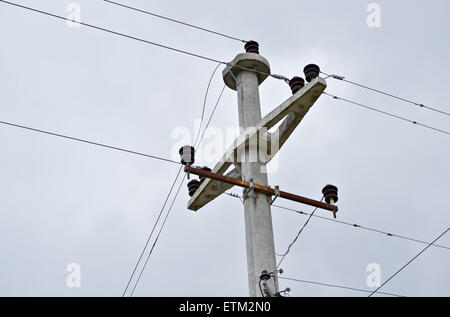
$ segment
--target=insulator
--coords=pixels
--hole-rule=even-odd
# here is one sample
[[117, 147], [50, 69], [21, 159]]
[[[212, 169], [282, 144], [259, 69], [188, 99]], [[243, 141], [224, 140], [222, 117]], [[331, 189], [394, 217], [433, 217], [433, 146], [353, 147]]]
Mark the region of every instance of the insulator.
[[305, 65], [304, 70], [305, 78], [307, 82], [309, 82], [313, 79], [319, 76], [320, 72], [320, 67], [314, 64], [310, 64], [306, 66]]
[[261, 272], [260, 279], [261, 280], [269, 280], [271, 276], [270, 275], [268, 272], [269, 271], [264, 270]]
[[[200, 169], [206, 171], [211, 172], [211, 169], [209, 167], [205, 166]], [[202, 176], [199, 176], [200, 180], [200, 183], [204, 183], [203, 182], [206, 177]]]
[[189, 182], [188, 181], [187, 188], [188, 186], [189, 196], [191, 196], [192, 197], [201, 184], [199, 180], [194, 179]]
[[335, 204], [338, 200], [338, 189], [336, 186], [328, 184], [322, 190], [323, 195], [325, 200], [329, 205], [332, 199]]
[[195, 160], [195, 150], [193, 146], [192, 146], [187, 145], [180, 148], [179, 152], [182, 164], [185, 165], [189, 166], [193, 164]]
[[294, 94], [302, 88], [304, 87], [305, 82], [303, 78], [296, 76], [297, 77], [293, 77], [289, 82], [289, 85], [291, 89], [292, 93], [293, 94]]
[[259, 54], [259, 44], [255, 41], [247, 41], [244, 46], [247, 53], [254, 53]]

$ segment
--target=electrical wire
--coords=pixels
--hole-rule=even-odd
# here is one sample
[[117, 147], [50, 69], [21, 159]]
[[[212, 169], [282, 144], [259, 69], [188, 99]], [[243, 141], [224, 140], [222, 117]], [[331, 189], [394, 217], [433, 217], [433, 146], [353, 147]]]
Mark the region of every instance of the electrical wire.
[[210, 77], [205, 94], [203, 102], [201, 118], [200, 124], [196, 139], [195, 138], [194, 144], [194, 148], [196, 148], [198, 139], [200, 135], [204, 117], [204, 115], [206, 107], [207, 98], [212, 80], [217, 70], [220, 66], [222, 64], [218, 64], [215, 68], [213, 72]]
[[184, 175], [177, 190], [169, 208], [166, 214], [163, 222], [158, 233], [152, 246], [148, 254], [145, 262], [136, 281], [132, 291], [130, 295], [130, 297], [132, 297], [138, 285], [144, 271], [152, 254], [158, 240], [169, 216], [172, 210], [173, 205], [177, 198], [181, 188], [184, 183], [185, 177], [186, 179], [186, 174], [184, 174]]
[[[161, 227], [144, 264], [134, 286], [130, 296], [133, 296], [135, 290], [143, 273], [156, 244], [163, 229], [169, 215], [172, 209], [172, 207], [178, 195], [185, 178], [187, 174], [185, 174], [180, 184], [174, 197]], [[199, 144], [202, 141], [204, 134], [208, 128], [216, 110], [219, 103], [223, 94], [225, 88], [225, 84], [217, 100], [213, 110], [209, 117], [203, 133], [200, 139]], [[149, 241], [152, 234], [151, 233], [148, 239], [143, 251], [138, 262], [139, 263], [141, 258], [147, 247]], [[166, 199], [166, 202], [171, 193], [172, 189], [175, 184], [178, 177], [178, 173], [176, 177], [169, 193]], [[166, 203], [165, 202], [161, 210], [161, 214], [164, 208]], [[159, 215], [155, 225], [158, 223]], [[138, 263], [134, 270], [136, 270]], [[209, 84], [208, 87], [209, 90]]]
[[188, 23], [158, 14], [145, 10], [130, 6], [120, 3], [112, 1], [106, 0], [103, 1], [120, 7], [126, 8], [131, 10], [149, 15], [172, 22], [176, 23], [196, 29], [214, 34], [223, 37], [233, 40], [235, 40], [243, 43], [247, 43], [248, 41], [231, 36], [215, 31], [202, 27], [201, 27]]
[[[298, 279], [283, 277], [278, 276], [279, 279], [287, 280], [292, 281], [309, 284], [311, 284], [335, 288], [350, 290], [358, 292], [370, 293], [373, 291], [352, 287], [339, 285], [327, 283]], [[377, 294], [384, 295], [385, 295], [397, 297], [405, 297], [407, 296], [394, 294], [392, 293], [380, 292]]]
[[323, 74], [334, 79], [346, 82], [359, 87], [385, 95], [404, 102], [412, 104], [416, 106], [440, 113], [445, 115], [450, 116], [450, 113], [443, 111], [433, 107], [427, 106], [421, 103], [416, 102], [400, 97], [396, 95], [379, 90], [365, 85], [347, 80], [344, 76], [334, 75], [329, 74], [322, 72], [321, 73]]
[[[310, 215], [307, 220], [301, 228], [294, 239], [289, 245], [286, 251], [286, 252], [281, 255], [282, 257], [276, 267], [277, 270], [281, 264], [290, 251], [291, 248], [295, 243], [299, 237], [302, 232], [305, 228], [313, 216], [318, 207], [315, 207], [311, 214]], [[320, 199], [321, 203], [324, 197], [321, 197], [323, 198], [321, 200]]]
[[[413, 238], [392, 233], [369, 227], [364, 226], [354, 223], [347, 222], [340, 220], [329, 218], [322, 216], [314, 214], [313, 217], [323, 219], [332, 222], [349, 226], [357, 229], [361, 229], [373, 232], [378, 233], [391, 237], [393, 237], [410, 241], [422, 244], [427, 244], [431, 243], [425, 241]], [[278, 205], [272, 204], [272, 206], [277, 208], [295, 212], [302, 215], [310, 215], [312, 214], [298, 210]], [[432, 246], [448, 250], [450, 250], [450, 247], [445, 246], [437, 244], [432, 244]]]
[[424, 252], [434, 243], [440, 239], [443, 236], [450, 230], [450, 228], [448, 228], [427, 246], [410, 260], [393, 274], [384, 282], [367, 297], [370, 297], [376, 293], [377, 293], [379, 289], [380, 289], [396, 276], [399, 273], [410, 264]]
[[[413, 242], [421, 244], [425, 244], [427, 245], [431, 243], [429, 242], [418, 239], [389, 232], [378, 229], [340, 220], [335, 219], [322, 216], [315, 214], [312, 217], [321, 219], [326, 220], [331, 222], [348, 226], [356, 229], [360, 229], [381, 234], [391, 237], [402, 239]], [[310, 216], [312, 214], [303, 211], [279, 205], [273, 204], [270, 206], [280, 209], [294, 212], [298, 214], [306, 216]], [[438, 244], [433, 243], [432, 246], [434, 247], [441, 248], [446, 250], [450, 250], [450, 247]], [[242, 198], [238, 194], [225, 192], [229, 196], [237, 198], [242, 202]], [[279, 256], [283, 255], [277, 254]]]
[[368, 109], [391, 117], [417, 125], [426, 128], [448, 135], [450, 135], [450, 132], [445, 131], [428, 125], [422, 124], [416, 121], [412, 120], [390, 113], [381, 110], [353, 101], [324, 92], [321, 93], [324, 94], [336, 100], [339, 100], [344, 101], [348, 103]]
[[194, 53], [162, 44], [150, 41], [140, 38], [108, 29], [83, 22], [71, 19], [58, 15], [37, 9], [4, 0], [0, 0], [0, 2], [13, 6], [34, 12], [49, 16], [55, 18], [74, 23], [91, 28], [112, 34], [137, 41], [169, 50], [179, 53], [198, 58], [212, 62], [221, 64], [227, 66], [231, 66], [243, 70], [248, 71], [281, 80], [280, 75], [272, 74], [237, 65], [233, 65], [228, 62], [221, 61], [217, 59]]
[[211, 114], [204, 130], [202, 134], [198, 144], [202, 144], [201, 143], [209, 125], [214, 114], [220, 101], [226, 87], [226, 85], [223, 85], [222, 89], [216, 102]]
[[182, 169], [182, 165], [178, 171], [175, 177], [168, 194], [167, 195], [153, 227], [147, 239], [143, 249], [134, 268], [125, 288], [123, 292], [122, 297], [124, 297], [134, 276], [144, 254], [147, 248], [151, 238], [162, 214], [164, 209], [171, 194]]
[[241, 196], [237, 194], [233, 193], [225, 192], [225, 194], [235, 198], [238, 198], [239, 199], [241, 203], [245, 203], [244, 202]]
[[91, 141], [84, 139], [79, 138], [52, 132], [39, 129], [14, 123], [4, 121], [0, 121], [0, 124], [8, 126], [27, 130], [39, 133], [58, 137], [88, 144], [110, 149], [123, 152], [154, 159], [172, 163], [177, 164], [182, 164], [179, 162], [173, 161], [173, 160], [157, 156], [135, 151], [105, 144]]
[[260, 279], [258, 283], [260, 292], [261, 293], [261, 297], [266, 297], [263, 292], [261, 285], [262, 280]]

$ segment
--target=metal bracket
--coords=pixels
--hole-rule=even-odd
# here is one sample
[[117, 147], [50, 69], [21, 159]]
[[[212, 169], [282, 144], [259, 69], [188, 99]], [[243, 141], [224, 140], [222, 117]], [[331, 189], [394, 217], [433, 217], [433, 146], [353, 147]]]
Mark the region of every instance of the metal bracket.
[[242, 180], [243, 178], [243, 176], [242, 171], [239, 165], [235, 162], [231, 163], [234, 165], [236, 170], [237, 170], [241, 177]]
[[255, 199], [257, 196], [257, 195], [255, 191], [254, 190], [254, 185], [253, 178], [249, 180], [249, 188], [244, 190], [243, 201], [244, 203], [246, 199], [251, 191], [253, 191]]
[[238, 79], [237, 78], [234, 74], [230, 68], [230, 71], [229, 71], [233, 79], [235, 80], [236, 86], [237, 87], [239, 83], [238, 84]]
[[273, 203], [277, 198], [278, 197], [280, 197], [280, 190], [278, 185], [275, 185], [274, 188], [275, 192], [275, 196], [273, 200], [270, 203], [271, 206]]

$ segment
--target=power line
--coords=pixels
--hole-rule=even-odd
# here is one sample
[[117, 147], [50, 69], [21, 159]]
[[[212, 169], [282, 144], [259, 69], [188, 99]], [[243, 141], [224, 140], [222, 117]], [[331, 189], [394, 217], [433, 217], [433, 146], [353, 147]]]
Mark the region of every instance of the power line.
[[142, 13], [156, 17], [162, 19], [172, 22], [176, 23], [193, 28], [220, 36], [230, 39], [245, 43], [248, 42], [248, 41], [231, 36], [215, 31], [202, 27], [171, 18], [145, 10], [130, 6], [121, 3], [113, 2], [115, 1], [104, 0], [105, 2], [118, 6], [125, 8]]
[[[391, 237], [402, 239], [413, 242], [427, 245], [431, 243], [426, 241], [402, 235], [396, 234], [378, 229], [340, 220], [335, 219], [322, 216], [315, 214], [312, 217], [321, 219], [326, 220], [331, 222], [348, 226], [356, 229], [360, 229], [381, 234]], [[306, 216], [310, 216], [312, 214], [303, 211], [274, 204], [270, 205], [276, 208], [294, 212], [298, 214]], [[438, 244], [433, 243], [432, 246], [435, 247], [450, 250], [450, 247]], [[238, 194], [232, 193], [225, 193], [228, 195], [240, 199], [242, 203], [242, 198]]]
[[122, 297], [124, 297], [133, 278], [140, 262], [143, 256], [156, 227], [162, 214], [165, 207], [170, 196], [175, 185], [179, 175], [182, 169], [182, 165], [178, 171], [169, 191], [169, 192], [166, 197], [162, 207], [160, 211], [153, 227], [147, 239], [144, 247], [142, 251], [134, 268], [125, 288], [123, 292]]
[[[314, 281], [305, 280], [299, 279], [289, 278], [277, 276], [278, 279], [281, 279], [293, 281], [302, 283], [311, 284], [329, 287], [343, 289], [366, 293], [370, 293], [373, 291], [352, 287], [333, 284]], [[404, 297], [406, 296], [390, 293], [380, 292], [377, 294], [387, 295], [397, 297]]]
[[198, 144], [200, 145], [206, 132], [208, 127], [215, 112], [223, 94], [226, 87], [226, 85], [223, 85], [222, 89], [216, 102], [209, 119], [206, 126], [205, 125], [205, 129], [204, 129]]
[[[133, 296], [135, 290], [143, 273], [151, 255], [157, 242], [165, 224], [170, 213], [173, 205], [177, 197], [183, 183], [186, 175], [184, 175], [183, 179], [180, 184], [174, 197], [161, 227], [149, 253], [142, 269], [136, 281], [130, 296]], [[147, 241], [139, 259], [133, 271], [133, 276], [134, 274], [141, 259], [147, 247], [151, 237], [154, 229], [159, 221], [160, 216], [163, 210], [175, 184], [179, 174], [181, 170], [181, 167], [174, 181], [164, 204], [157, 219], [150, 235]], [[223, 94], [225, 86], [225, 84], [220, 94], [210, 115], [206, 125], [203, 133], [199, 141], [200, 144], [204, 135], [209, 126], [212, 119]], [[206, 97], [205, 99], [204, 106], [202, 112], [204, 112], [206, 104]], [[130, 282], [131, 282], [132, 276], [129, 281], [127, 287], [127, 289]], [[209, 84], [207, 90], [209, 90]]]
[[448, 228], [427, 246], [409, 261], [399, 269], [392, 275], [383, 283], [369, 295], [370, 298], [373, 294], [377, 293], [377, 291], [385, 285], [393, 278], [411, 263], [417, 258], [425, 251], [434, 243], [447, 233], [450, 229], [450, 228]]
[[[410, 241], [422, 244], [431, 244], [425, 241], [413, 238], [392, 233], [369, 227], [364, 226], [354, 223], [347, 222], [340, 220], [329, 218], [322, 216], [314, 214], [313, 217], [323, 219], [332, 222], [349, 226], [353, 228], [360, 229], [382, 234], [391, 237], [393, 237]], [[272, 206], [277, 208], [295, 212], [302, 215], [310, 215], [312, 214], [298, 210], [278, 205], [272, 204]], [[432, 244], [432, 246], [448, 250], [450, 250], [450, 247], [445, 246], [437, 244]]]
[[404, 102], [412, 104], [416, 106], [440, 113], [445, 115], [450, 116], [450, 113], [443, 111], [433, 107], [427, 106], [421, 103], [416, 102], [400, 97], [396, 95], [379, 90], [362, 84], [350, 81], [345, 79], [345, 77], [337, 75], [332, 75], [322, 72], [321, 73], [323, 74], [334, 79], [343, 81], [359, 87], [385, 95]]
[[[293, 246], [304, 229], [307, 225], [317, 209], [317, 207], [315, 207], [315, 208], [308, 218], [307, 220], [301, 228], [298, 233], [294, 239], [289, 245], [285, 253], [281, 255], [282, 257], [279, 262], [276, 268], [278, 269], [284, 259], [290, 251], [291, 247]], [[321, 200], [322, 202], [323, 198], [323, 196]]]
[[183, 184], [186, 177], [186, 173], [184, 175], [177, 190], [169, 208], [167, 212], [163, 222], [151, 248], [144, 264], [136, 281], [132, 291], [130, 295], [130, 297], [132, 297], [138, 284], [145, 269], [152, 253], [163, 229], [170, 214], [175, 201]]
[[180, 53], [207, 60], [210, 61], [224, 64], [224, 62], [211, 58], [201, 55], [193, 53], [179, 49], [167, 46], [159, 43], [153, 42], [143, 39], [115, 31], [101, 27], [90, 24], [84, 22], [78, 21], [61, 16], [51, 13], [30, 7], [14, 3], [8, 1], [0, 0], [0, 2], [38, 13], [43, 14], [48, 16], [78, 24], [84, 26], [102, 31], [123, 37], [141, 42], [159, 47]]
[[204, 115], [206, 107], [206, 104], [207, 98], [212, 80], [217, 70], [220, 66], [222, 64], [218, 64], [215, 68], [213, 72], [210, 77], [205, 94], [203, 102], [201, 118], [200, 124], [197, 136], [194, 142], [194, 148], [196, 148], [196, 145], [201, 132], [201, 128], [203, 123]]
[[400, 116], [377, 109], [363, 104], [340, 97], [324, 92], [321, 92], [324, 94], [336, 100], [339, 100], [368, 109], [391, 117], [417, 125], [426, 128], [448, 135], [450, 135], [450, 132], [445, 131], [428, 125], [422, 124], [416, 121]]
[[102, 31], [122, 37], [130, 39], [151, 45], [194, 57], [228, 66], [232, 66], [240, 69], [260, 74], [284, 81], [279, 75], [266, 73], [249, 68], [237, 65], [232, 65], [228, 62], [222, 61], [202, 55], [194, 53], [162, 44], [150, 41], [140, 38], [122, 33], [101, 27], [75, 20], [44, 11], [30, 7], [7, 1], [3, 0], [0, 0], [0, 2], [13, 6], [14, 6], [34, 12], [49, 16], [55, 18], [74, 23], [84, 26]]
[[159, 160], [176, 164], [182, 164], [179, 162], [173, 161], [173, 160], [157, 156], [135, 151], [105, 144], [91, 141], [79, 138], [61, 134], [53, 132], [47, 131], [13, 123], [4, 121], [0, 121], [0, 124], [27, 130], [39, 133], [58, 137], [88, 144], [110, 149], [123, 152], [145, 157]]

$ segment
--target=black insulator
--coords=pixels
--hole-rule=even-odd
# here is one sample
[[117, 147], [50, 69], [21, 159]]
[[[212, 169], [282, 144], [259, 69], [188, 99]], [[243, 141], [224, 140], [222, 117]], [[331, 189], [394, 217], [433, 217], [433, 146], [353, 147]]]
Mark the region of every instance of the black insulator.
[[245, 46], [244, 46], [247, 53], [254, 53], [259, 54], [259, 44], [255, 41], [249, 41], [245, 43]]
[[270, 275], [268, 272], [269, 271], [264, 270], [261, 272], [260, 279], [261, 280], [269, 280], [271, 276]]
[[309, 82], [313, 79], [319, 76], [320, 72], [320, 67], [314, 64], [310, 64], [306, 66], [305, 65], [304, 70], [305, 78], [307, 82]]
[[193, 164], [195, 160], [195, 150], [193, 146], [192, 146], [187, 145], [180, 148], [179, 152], [182, 164], [185, 165], [189, 166]]
[[[210, 172], [212, 171], [209, 167], [205, 166], [200, 169], [206, 171]], [[205, 178], [204, 176], [199, 176], [200, 179], [200, 183], [204, 183], [203, 182]]]
[[325, 200], [329, 205], [331, 200], [332, 199], [335, 204], [338, 200], [338, 189], [336, 186], [328, 184], [322, 190], [323, 195]]
[[299, 77], [295, 76], [297, 77], [293, 77], [289, 82], [289, 85], [291, 89], [292, 93], [293, 94], [294, 94], [302, 88], [304, 87], [305, 82], [303, 78]]
[[188, 181], [187, 188], [188, 186], [189, 196], [191, 196], [192, 197], [201, 184], [199, 180], [194, 179], [189, 182]]

